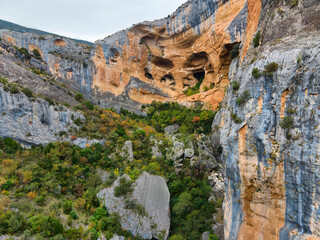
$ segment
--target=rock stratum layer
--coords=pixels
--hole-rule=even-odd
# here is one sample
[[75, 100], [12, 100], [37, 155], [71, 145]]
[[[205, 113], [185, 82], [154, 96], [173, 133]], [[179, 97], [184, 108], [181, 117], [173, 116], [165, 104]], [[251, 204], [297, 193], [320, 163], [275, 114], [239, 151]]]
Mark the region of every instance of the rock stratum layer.
[[[90, 54], [90, 46], [67, 39], [53, 36], [40, 37], [30, 33], [19, 33], [6, 30], [0, 30], [0, 37], [17, 46], [26, 48], [30, 51], [39, 50], [49, 72], [62, 80], [69, 86], [104, 106], [110, 106], [130, 108], [137, 108], [141, 104], [150, 103], [154, 100], [163, 101], [177, 101], [187, 105], [195, 101], [204, 102], [215, 109], [223, 99], [225, 90], [228, 85], [228, 71], [231, 60], [230, 55], [233, 44], [243, 42], [242, 59], [245, 55], [258, 24], [261, 8], [261, 0], [196, 0], [185, 3], [174, 13], [166, 18], [152, 22], [145, 22], [135, 25], [128, 29], [119, 32], [95, 43]], [[183, 92], [195, 86], [197, 83], [201, 84], [199, 93], [187, 97]]]

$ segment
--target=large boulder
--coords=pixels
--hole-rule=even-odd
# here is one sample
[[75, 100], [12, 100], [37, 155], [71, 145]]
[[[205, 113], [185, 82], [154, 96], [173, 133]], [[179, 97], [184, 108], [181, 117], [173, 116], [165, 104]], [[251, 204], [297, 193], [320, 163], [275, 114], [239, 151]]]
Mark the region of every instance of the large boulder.
[[[120, 179], [119, 177], [111, 187], [100, 191], [97, 196], [104, 204], [107, 208], [109, 213], [118, 213], [121, 219], [121, 224], [123, 228], [131, 232], [134, 236], [138, 236], [144, 239], [167, 239], [169, 233], [170, 223], [170, 209], [169, 204], [170, 198], [170, 194], [164, 178], [152, 175], [146, 172], [143, 172], [133, 185], [133, 191], [130, 195], [115, 197], [114, 192], [115, 187], [120, 185]], [[145, 214], [142, 214], [135, 210], [126, 208], [126, 202], [133, 201], [144, 209]], [[125, 175], [122, 176], [130, 180], [129, 176]]]

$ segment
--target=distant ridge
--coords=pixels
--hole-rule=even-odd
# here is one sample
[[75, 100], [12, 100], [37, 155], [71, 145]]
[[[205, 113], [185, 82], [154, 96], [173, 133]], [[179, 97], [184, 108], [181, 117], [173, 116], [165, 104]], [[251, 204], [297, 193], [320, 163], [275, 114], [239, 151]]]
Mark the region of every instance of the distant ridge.
[[[6, 29], [18, 32], [27, 33], [32, 33], [40, 35], [52, 35], [56, 36], [65, 37], [60, 35], [44, 31], [30, 28], [25, 27], [14, 23], [3, 20], [0, 19], [0, 29]], [[93, 45], [93, 43], [84, 40], [74, 39], [66, 37], [65, 38], [71, 39], [78, 42], [87, 44], [89, 45]]]

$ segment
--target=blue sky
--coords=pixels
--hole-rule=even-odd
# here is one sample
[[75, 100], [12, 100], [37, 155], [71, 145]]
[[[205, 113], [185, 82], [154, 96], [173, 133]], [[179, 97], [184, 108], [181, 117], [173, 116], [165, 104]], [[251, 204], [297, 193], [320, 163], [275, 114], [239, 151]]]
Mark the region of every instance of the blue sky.
[[136, 23], [146, 20], [152, 20], [162, 18], [174, 12], [174, 10], [187, 0], [53, 0], [1, 0], [0, 15], [1, 19], [16, 23], [25, 26], [51, 32], [69, 37], [93, 41], [103, 38], [117, 31], [127, 28]]

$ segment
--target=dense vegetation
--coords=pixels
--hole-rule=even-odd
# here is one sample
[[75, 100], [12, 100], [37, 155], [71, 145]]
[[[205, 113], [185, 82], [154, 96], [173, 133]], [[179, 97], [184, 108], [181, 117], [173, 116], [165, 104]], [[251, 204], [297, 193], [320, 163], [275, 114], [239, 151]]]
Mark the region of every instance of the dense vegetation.
[[[130, 239], [139, 239], [121, 228], [119, 216], [115, 214], [109, 214], [106, 208], [102, 206], [96, 196], [98, 191], [109, 186], [121, 175], [128, 174], [134, 182], [143, 170], [167, 178], [171, 197], [171, 226], [170, 233], [173, 239], [200, 239], [201, 233], [211, 231], [212, 215], [217, 208], [221, 208], [221, 199], [216, 202], [208, 201], [211, 193], [211, 188], [206, 179], [206, 174], [200, 169], [190, 167], [188, 161], [179, 173], [174, 172], [173, 160], [165, 157], [167, 152], [172, 148], [172, 142], [163, 132], [165, 126], [175, 123], [180, 124], [179, 135], [182, 138], [188, 137], [195, 142], [195, 135], [202, 133], [210, 133], [215, 112], [202, 110], [200, 105], [193, 108], [187, 108], [174, 103], [168, 103], [164, 104], [155, 102], [145, 107], [148, 114], [145, 118], [124, 110], [119, 114], [111, 109], [104, 109], [94, 106], [80, 95], [76, 95], [77, 100], [82, 104], [74, 108], [84, 113], [85, 119], [74, 119], [78, 127], [71, 130], [73, 136], [71, 140], [81, 137], [100, 139], [106, 139], [104, 145], [96, 144], [83, 149], [70, 143], [64, 142], [51, 143], [45, 146], [35, 146], [30, 149], [24, 149], [16, 142], [9, 138], [0, 138], [0, 234], [20, 235], [27, 239], [34, 235], [38, 239], [97, 239], [102, 232], [107, 238], [111, 238], [113, 233], [124, 236]], [[119, 152], [126, 140], [132, 140], [135, 159], [131, 162], [122, 156]], [[121, 185], [115, 190], [118, 196], [130, 194], [132, 181], [121, 180]], [[155, 140], [161, 142], [160, 147], [163, 157], [158, 158], [152, 157], [151, 149]], [[104, 171], [110, 173], [109, 179], [103, 184], [97, 172]], [[127, 208], [135, 208], [143, 214], [143, 210], [133, 202], [127, 202]], [[32, 90], [22, 89], [26, 95], [32, 95]]]

